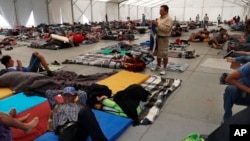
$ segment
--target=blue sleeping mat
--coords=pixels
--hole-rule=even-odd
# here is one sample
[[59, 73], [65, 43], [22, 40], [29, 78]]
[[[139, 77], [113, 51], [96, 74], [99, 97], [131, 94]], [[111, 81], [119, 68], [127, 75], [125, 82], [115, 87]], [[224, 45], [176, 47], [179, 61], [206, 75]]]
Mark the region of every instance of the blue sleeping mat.
[[4, 99], [0, 100], [0, 112], [8, 113], [12, 108], [16, 108], [17, 113], [20, 113], [33, 107], [41, 103], [46, 101], [47, 99], [42, 97], [36, 96], [27, 96], [23, 93], [20, 93], [13, 95]]
[[[93, 110], [94, 113], [99, 123], [102, 130], [106, 137], [109, 141], [115, 141], [127, 128], [131, 125], [132, 121], [131, 119], [122, 117], [104, 112], [96, 110]], [[35, 139], [34, 141], [58, 141], [58, 136], [53, 133], [55, 132], [46, 132], [46, 133]], [[87, 140], [87, 141], [91, 141], [90, 136]]]

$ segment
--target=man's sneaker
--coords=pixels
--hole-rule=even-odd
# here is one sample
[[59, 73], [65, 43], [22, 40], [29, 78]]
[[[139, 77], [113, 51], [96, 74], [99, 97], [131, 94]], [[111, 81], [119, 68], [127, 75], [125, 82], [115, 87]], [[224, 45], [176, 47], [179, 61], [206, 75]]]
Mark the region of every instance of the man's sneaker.
[[165, 75], [166, 73], [166, 69], [163, 68], [160, 72], [160, 75]]
[[154, 66], [156, 67], [152, 67], [151, 70], [152, 71], [156, 71], [161, 69], [161, 67], [159, 66]]

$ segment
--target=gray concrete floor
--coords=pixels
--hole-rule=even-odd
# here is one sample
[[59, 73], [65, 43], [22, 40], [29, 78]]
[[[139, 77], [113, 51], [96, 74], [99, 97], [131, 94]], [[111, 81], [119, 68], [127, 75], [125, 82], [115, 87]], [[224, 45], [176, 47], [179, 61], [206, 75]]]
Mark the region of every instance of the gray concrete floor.
[[[153, 124], [148, 126], [143, 125], [135, 127], [129, 127], [118, 139], [118, 141], [181, 141], [184, 137], [193, 132], [197, 132], [201, 134], [209, 134], [219, 126], [222, 119], [223, 111], [223, 92], [225, 88], [225, 85], [219, 85], [219, 79], [220, 75], [225, 72], [230, 72], [230, 70], [222, 69], [217, 69], [201, 66], [199, 65], [208, 58], [224, 58], [220, 55], [216, 55], [219, 50], [211, 48], [205, 43], [191, 43], [187, 50], [194, 50], [201, 56], [194, 59], [169, 58], [169, 62], [184, 62], [190, 65], [188, 69], [183, 73], [173, 72], [167, 72], [166, 77], [173, 78], [178, 78], [183, 80], [181, 87], [176, 90], [169, 98], [160, 112], [159, 116]], [[117, 44], [117, 41], [101, 41], [97, 43], [89, 45], [81, 45], [80, 47], [58, 50], [40, 50], [24, 47], [19, 47], [15, 48], [11, 51], [7, 51], [3, 50], [3, 54], [11, 55], [14, 60], [19, 59], [23, 61], [24, 66], [28, 65], [31, 52], [38, 51], [46, 57], [48, 63], [55, 61], [61, 62], [68, 58], [72, 58], [82, 53], [91, 52], [95, 52], [101, 48], [111, 45]], [[102, 72], [109, 72], [113, 69], [101, 68], [81, 65], [67, 64], [64, 70], [70, 70], [85, 75]], [[149, 39], [149, 34], [137, 35], [138, 40], [135, 40], [134, 43], [138, 44]], [[182, 36], [182, 39], [187, 39], [190, 34], [196, 30], [191, 30]], [[244, 108], [243, 106], [236, 106], [232, 109], [235, 113]], [[143, 73], [154, 74], [158, 74], [158, 72], [151, 72], [148, 67]], [[171, 38], [170, 41], [172, 41], [176, 38]], [[211, 29], [217, 27], [209, 27]], [[0, 68], [3, 68], [2, 64]]]

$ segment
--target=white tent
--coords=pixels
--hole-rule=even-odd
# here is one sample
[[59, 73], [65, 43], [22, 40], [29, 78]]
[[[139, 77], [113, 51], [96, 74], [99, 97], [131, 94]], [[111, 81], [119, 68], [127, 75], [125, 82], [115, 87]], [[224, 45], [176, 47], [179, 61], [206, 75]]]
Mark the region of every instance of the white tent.
[[250, 0], [0, 0], [0, 16], [4, 18], [9, 25], [13, 27], [17, 25], [26, 25], [29, 20], [31, 13], [33, 12], [34, 19], [33, 23], [35, 26], [41, 23], [54, 24], [63, 22], [68, 23], [88, 21], [92, 21], [97, 22], [105, 20], [105, 15], [107, 15], [109, 21], [116, 20], [127, 20], [127, 16], [132, 20], [141, 19], [143, 13], [146, 15], [146, 19], [154, 19], [159, 17], [159, 9], [160, 5], [167, 4], [170, 8], [169, 12], [172, 17], [176, 17], [176, 19], [181, 21], [186, 20], [194, 19], [197, 14], [198, 14], [202, 17], [207, 13], [211, 21], [215, 21], [218, 15], [220, 14], [223, 20], [230, 20], [234, 16], [240, 16], [243, 21], [246, 14], [249, 18], [249, 12]]

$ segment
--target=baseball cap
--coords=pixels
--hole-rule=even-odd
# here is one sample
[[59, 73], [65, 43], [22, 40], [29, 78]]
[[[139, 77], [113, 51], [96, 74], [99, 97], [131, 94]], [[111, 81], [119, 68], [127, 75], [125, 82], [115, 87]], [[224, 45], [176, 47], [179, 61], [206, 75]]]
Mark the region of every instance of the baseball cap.
[[67, 94], [76, 95], [76, 91], [74, 87], [66, 87], [63, 89], [63, 93], [61, 94]]

